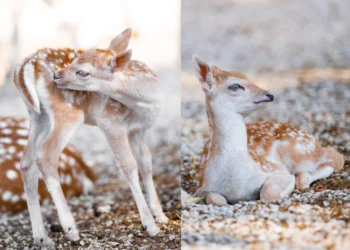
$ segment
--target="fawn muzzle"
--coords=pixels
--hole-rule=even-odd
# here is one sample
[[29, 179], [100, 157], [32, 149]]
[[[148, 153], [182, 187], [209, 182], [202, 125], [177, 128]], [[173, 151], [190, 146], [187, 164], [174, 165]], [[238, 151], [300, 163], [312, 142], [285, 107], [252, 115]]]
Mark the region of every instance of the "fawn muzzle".
[[256, 104], [258, 104], [267, 102], [271, 102], [274, 101], [274, 96], [271, 94], [267, 92], [265, 92], [265, 94], [264, 92], [261, 96], [264, 98], [258, 101], [253, 102]]

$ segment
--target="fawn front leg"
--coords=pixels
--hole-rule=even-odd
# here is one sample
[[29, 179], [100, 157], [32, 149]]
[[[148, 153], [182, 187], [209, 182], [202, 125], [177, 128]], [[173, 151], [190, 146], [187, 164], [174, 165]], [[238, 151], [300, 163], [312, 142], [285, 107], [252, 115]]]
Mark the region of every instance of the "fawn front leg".
[[317, 180], [329, 177], [334, 171], [334, 168], [328, 164], [326, 163], [327, 164], [323, 164], [316, 169], [315, 171], [311, 172], [302, 172], [296, 175], [296, 189], [301, 190], [308, 188], [309, 188], [310, 184]]
[[75, 241], [79, 240], [79, 233], [76, 227], [74, 218], [71, 212], [66, 200], [60, 184], [58, 170], [57, 171], [58, 163], [58, 158], [60, 154], [77, 128], [81, 121], [77, 118], [75, 122], [71, 121], [68, 123], [64, 123], [64, 121], [60, 121], [60, 124], [56, 126], [45, 139], [43, 145], [38, 153], [38, 156], [36, 162], [43, 176], [47, 188], [53, 200], [56, 207], [61, 225], [64, 231], [70, 240]]
[[152, 213], [155, 217], [157, 222], [163, 223], [167, 223], [168, 219], [164, 213], [163, 213], [161, 205], [154, 185], [152, 173], [152, 156], [146, 141], [145, 131], [134, 131], [129, 133], [129, 142], [134, 156], [136, 160], [141, 173], [145, 188], [148, 201], [149, 207]]
[[44, 225], [40, 207], [39, 197], [38, 190], [38, 183], [39, 171], [35, 163], [36, 153], [39, 147], [40, 148], [45, 137], [49, 133], [49, 129], [41, 129], [38, 127], [40, 123], [39, 117], [35, 114], [31, 114], [31, 121], [28, 142], [21, 159], [20, 167], [24, 185], [29, 213], [31, 222], [33, 237], [36, 244], [42, 245], [46, 247], [51, 247], [54, 245], [51, 239], [47, 235]]
[[262, 188], [260, 192], [260, 199], [263, 200], [271, 201], [276, 200], [280, 200], [292, 193], [294, 189], [295, 185], [295, 176], [291, 174], [286, 172], [287, 173], [276, 173], [268, 177]]
[[137, 165], [135, 158], [134, 158], [130, 147], [128, 138], [126, 128], [116, 128], [115, 126], [111, 126], [109, 121], [104, 124], [99, 124], [99, 125], [105, 134], [115, 156], [116, 165], [120, 167], [128, 183], [134, 197], [141, 219], [142, 225], [146, 228], [149, 235], [154, 236], [158, 234], [159, 230], [151, 213], [142, 192], [139, 180]]

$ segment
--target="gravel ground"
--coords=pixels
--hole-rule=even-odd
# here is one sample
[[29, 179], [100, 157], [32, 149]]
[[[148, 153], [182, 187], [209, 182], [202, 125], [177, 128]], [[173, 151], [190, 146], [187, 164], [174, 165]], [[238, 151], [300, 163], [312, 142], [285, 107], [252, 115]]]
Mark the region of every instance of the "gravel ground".
[[[184, 209], [182, 213], [182, 244], [185, 249], [208, 249], [220, 247], [230, 249], [234, 248], [261, 249], [343, 249], [350, 248], [350, 241], [348, 237], [350, 230], [350, 141], [350, 82], [346, 83], [329, 80], [304, 83], [296, 88], [272, 91], [276, 98], [268, 109], [258, 111], [247, 117], [245, 121], [271, 120], [286, 122], [310, 132], [316, 136], [324, 146], [331, 145], [346, 156], [345, 169], [326, 179], [315, 182], [310, 189], [300, 192], [295, 192], [289, 197], [278, 203], [269, 203], [260, 201], [242, 202], [220, 208], [201, 204], [197, 204]], [[205, 140], [209, 135], [204, 103], [197, 101], [184, 101], [182, 107], [183, 120], [182, 125], [182, 186], [184, 190], [191, 194], [198, 188], [200, 154], [203, 148]]]

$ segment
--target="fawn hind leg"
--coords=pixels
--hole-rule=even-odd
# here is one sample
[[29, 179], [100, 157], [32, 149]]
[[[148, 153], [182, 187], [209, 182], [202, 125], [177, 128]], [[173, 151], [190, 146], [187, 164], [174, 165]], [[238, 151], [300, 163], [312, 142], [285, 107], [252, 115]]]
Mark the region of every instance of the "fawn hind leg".
[[44, 140], [43, 144], [38, 153], [36, 161], [37, 165], [43, 176], [47, 188], [51, 196], [56, 207], [60, 222], [64, 231], [70, 240], [75, 241], [79, 240], [79, 233], [76, 227], [74, 218], [67, 203], [60, 184], [58, 170], [57, 171], [58, 163], [58, 158], [64, 147], [68, 144], [69, 140], [76, 130], [78, 126], [82, 123], [82, 118], [78, 115], [69, 114], [66, 121], [64, 120], [56, 124], [52, 121], [49, 121], [53, 128]]
[[317, 180], [329, 177], [334, 171], [334, 168], [327, 163], [323, 164], [321, 164], [317, 169], [312, 172], [302, 172], [297, 174], [296, 177], [296, 189], [301, 190], [305, 189], [310, 187], [310, 184]]
[[30, 218], [32, 229], [33, 238], [35, 243], [48, 247], [53, 246], [52, 240], [48, 237], [45, 229], [41, 212], [40, 205], [38, 190], [38, 180], [40, 172], [35, 162], [36, 156], [38, 150], [41, 146], [45, 137], [46, 137], [49, 132], [49, 129], [39, 128], [39, 125], [42, 121], [36, 113], [32, 113], [30, 117], [31, 122], [30, 123], [28, 142], [21, 159], [20, 167], [23, 180], [24, 186]]
[[138, 209], [143, 227], [147, 228], [147, 231], [150, 236], [154, 236], [158, 234], [159, 230], [143, 195], [140, 184], [137, 166], [137, 163], [132, 153], [128, 138], [128, 134], [126, 128], [122, 126], [116, 126], [109, 121], [100, 121], [98, 125], [102, 130], [106, 136], [107, 139], [114, 154], [115, 158], [116, 165], [121, 169], [128, 183], [132, 193]]
[[133, 131], [128, 134], [129, 142], [134, 156], [137, 162], [137, 164], [140, 170], [146, 191], [149, 207], [152, 213], [155, 217], [157, 222], [163, 223], [167, 223], [168, 219], [164, 213], [163, 213], [161, 205], [155, 188], [152, 173], [152, 157], [151, 153], [147, 144], [145, 133], [147, 131], [141, 130], [143, 131], [137, 130], [138, 131]]
[[271, 201], [276, 200], [280, 200], [292, 193], [294, 189], [295, 185], [295, 176], [287, 172], [282, 172], [284, 173], [277, 173], [270, 176], [264, 184], [261, 191], [260, 192], [260, 199], [263, 200]]

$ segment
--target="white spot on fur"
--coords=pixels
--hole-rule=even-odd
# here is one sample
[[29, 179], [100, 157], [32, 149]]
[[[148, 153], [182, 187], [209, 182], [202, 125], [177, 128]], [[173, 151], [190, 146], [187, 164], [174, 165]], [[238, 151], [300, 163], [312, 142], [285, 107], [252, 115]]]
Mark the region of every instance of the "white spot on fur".
[[14, 154], [16, 151], [16, 147], [14, 146], [10, 146], [7, 150], [10, 154]]
[[72, 177], [70, 175], [66, 175], [65, 183], [67, 184], [71, 184], [72, 180]]
[[2, 133], [8, 135], [12, 133], [12, 130], [7, 128], [5, 129], [4, 130], [3, 128]]
[[24, 136], [28, 136], [29, 133], [28, 130], [24, 129], [17, 129], [16, 133], [19, 135]]
[[26, 200], [26, 194], [24, 192], [21, 196], [22, 201], [23, 200]]
[[5, 191], [2, 195], [2, 199], [5, 201], [9, 201], [12, 195], [13, 194], [9, 191]]
[[23, 146], [27, 145], [27, 140], [23, 139], [18, 139], [17, 142], [18, 144]]
[[13, 170], [8, 170], [6, 173], [7, 178], [11, 180], [13, 180], [17, 178], [18, 176], [17, 172]]
[[11, 198], [11, 202], [14, 203], [18, 202], [20, 199], [21, 198], [17, 195], [13, 195]]
[[63, 169], [65, 169], [65, 163], [62, 161], [59, 162], [59, 167]]
[[69, 159], [69, 163], [71, 166], [75, 165], [76, 161], [73, 157], [70, 157]]
[[72, 53], [69, 53], [68, 57], [69, 55], [69, 59], [73, 59], [75, 57], [75, 53], [74, 52], [70, 52]]
[[63, 161], [67, 161], [67, 157], [63, 152], [60, 156], [60, 157]]
[[19, 170], [20, 170], [20, 163], [18, 162], [15, 163], [15, 168]]
[[5, 138], [0, 138], [0, 141], [1, 143], [10, 144], [12, 143], [12, 139], [7, 137], [3, 137]]

